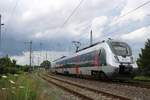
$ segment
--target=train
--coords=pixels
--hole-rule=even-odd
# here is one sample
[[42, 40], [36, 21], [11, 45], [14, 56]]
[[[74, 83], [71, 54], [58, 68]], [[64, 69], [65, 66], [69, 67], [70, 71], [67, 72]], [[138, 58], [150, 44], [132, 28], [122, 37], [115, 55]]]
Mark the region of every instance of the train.
[[101, 41], [103, 42], [98, 42], [87, 47], [80, 49], [75, 53], [69, 56], [64, 56], [60, 58], [53, 61], [51, 71], [55, 73], [65, 74], [69, 75], [84, 76], [89, 76], [98, 78], [102, 79], [106, 78], [113, 79], [128, 77], [132, 76], [138, 67], [135, 61], [134, 60], [131, 48], [126, 42], [119, 41], [119, 40], [108, 39], [106, 40]]

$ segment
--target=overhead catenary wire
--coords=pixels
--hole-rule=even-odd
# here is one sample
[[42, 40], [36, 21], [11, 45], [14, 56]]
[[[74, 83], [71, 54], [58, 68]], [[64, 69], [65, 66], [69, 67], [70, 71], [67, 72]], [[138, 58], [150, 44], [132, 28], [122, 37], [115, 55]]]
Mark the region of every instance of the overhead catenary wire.
[[[146, 1], [148, 2], [145, 2], [133, 9], [124, 14], [116, 19], [115, 21], [117, 21], [122, 18], [128, 15], [137, 10], [150, 3], [150, 1]], [[80, 6], [82, 4], [83, 0], [81, 0], [77, 7], [76, 7], [70, 15], [65, 21], [62, 26], [63, 28], [64, 26], [69, 20], [75, 12]], [[108, 33], [113, 33], [111, 32], [110, 32]], [[115, 29], [115, 31], [116, 31], [116, 30]], [[114, 31], [113, 30], [113, 32], [114, 32]]]
[[32, 60], [33, 62], [32, 51], [32, 46], [33, 42], [31, 41], [27, 42], [23, 42], [26, 44], [29, 44], [29, 49], [28, 47], [29, 51], [29, 66], [32, 67], [32, 62], [33, 64]]
[[[122, 15], [118, 17], [115, 21], [116, 22], [120, 19], [126, 16], [127, 16], [137, 10], [141, 8], [150, 3], [150, 1], [146, 1], [148, 2], [145, 2], [133, 9]], [[111, 31], [106, 34], [111, 34], [115, 32], [116, 32], [116, 30], [114, 31], [111, 32]], [[81, 36], [80, 35], [80, 37], [81, 37]]]
[[74, 14], [79, 8], [83, 2], [85, 0], [80, 0], [79, 4], [75, 7], [68, 17], [66, 19], [62, 25], [59, 27], [63, 28], [67, 23]]
[[[116, 22], [120, 20], [120, 19], [126, 16], [127, 16], [132, 13], [141, 8], [150, 3], [150, 1], [146, 1], [148, 2], [145, 2], [133, 9], [124, 14], [120, 16], [115, 20], [113, 21]], [[116, 31], [109, 32], [106, 34], [111, 34], [117, 31], [115, 30]]]
[[79, 8], [83, 2], [85, 0], [81, 0], [79, 3], [72, 12], [67, 18], [64, 22], [61, 27], [64, 27], [65, 25], [73, 15]]
[[118, 18], [120, 18], [124, 17], [137, 10], [140, 8], [141, 8], [146, 5], [150, 3], [150, 1], [148, 1], [144, 3], [133, 9], [129, 11], [123, 15]]

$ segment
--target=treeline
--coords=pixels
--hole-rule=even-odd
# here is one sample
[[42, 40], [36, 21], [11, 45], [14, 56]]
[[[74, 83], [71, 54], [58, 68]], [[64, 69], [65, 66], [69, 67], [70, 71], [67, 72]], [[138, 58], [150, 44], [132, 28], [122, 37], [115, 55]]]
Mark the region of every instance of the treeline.
[[28, 66], [24, 66], [18, 65], [16, 64], [16, 60], [12, 60], [7, 56], [0, 58], [0, 75], [4, 74], [8, 74], [8, 73], [12, 74], [16, 74], [21, 72], [22, 71], [29, 71], [29, 67]]
[[7, 56], [0, 58], [0, 75], [5, 74], [19, 74], [21, 72], [29, 72], [33, 71], [33, 70], [41, 67], [42, 68], [49, 69], [51, 66], [51, 62], [47, 60], [43, 61], [40, 65], [41, 66], [36, 66], [32, 67], [34, 66], [30, 67], [29, 65], [23, 65], [25, 66], [16, 64], [16, 60], [13, 59], [12, 61], [8, 55]]
[[146, 76], [150, 76], [150, 39], [148, 39], [145, 43], [145, 47], [141, 49], [141, 53], [139, 54], [139, 58], [137, 59], [137, 63], [139, 68], [138, 73], [139, 74]]

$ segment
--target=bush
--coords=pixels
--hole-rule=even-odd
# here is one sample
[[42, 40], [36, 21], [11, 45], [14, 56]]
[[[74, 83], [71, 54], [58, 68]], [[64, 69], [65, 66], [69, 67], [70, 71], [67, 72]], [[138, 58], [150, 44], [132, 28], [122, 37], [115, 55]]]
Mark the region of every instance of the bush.
[[16, 61], [15, 60], [11, 60], [7, 55], [6, 57], [0, 58], [0, 75], [5, 74], [10, 74], [8, 73], [12, 74], [16, 74], [19, 73], [20, 70], [27, 71], [27, 69], [22, 69], [22, 66], [18, 65], [16, 65]]
[[144, 70], [142, 71], [143, 75], [148, 76], [150, 76], [150, 66], [148, 66], [142, 69]]

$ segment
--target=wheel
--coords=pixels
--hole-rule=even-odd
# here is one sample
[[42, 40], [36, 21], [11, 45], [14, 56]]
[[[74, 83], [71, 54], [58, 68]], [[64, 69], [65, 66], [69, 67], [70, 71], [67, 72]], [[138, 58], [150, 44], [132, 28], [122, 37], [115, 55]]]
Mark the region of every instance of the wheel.
[[107, 80], [108, 78], [104, 72], [99, 72], [99, 76], [101, 80]]

